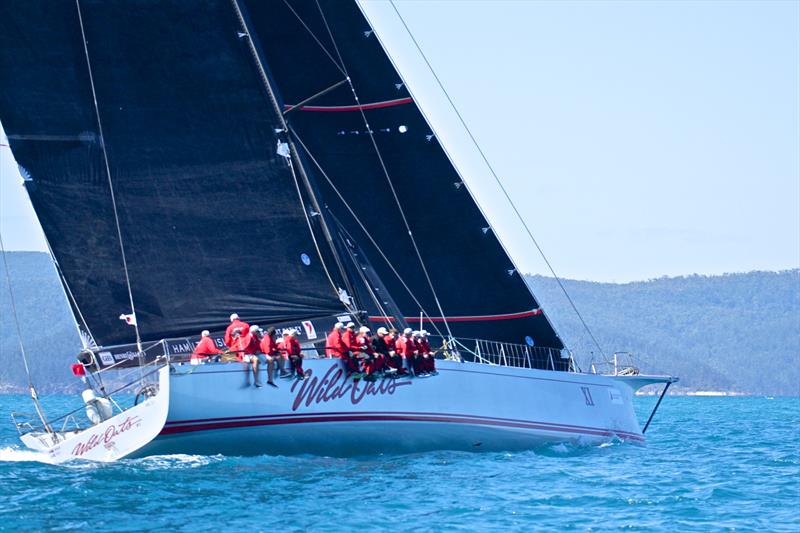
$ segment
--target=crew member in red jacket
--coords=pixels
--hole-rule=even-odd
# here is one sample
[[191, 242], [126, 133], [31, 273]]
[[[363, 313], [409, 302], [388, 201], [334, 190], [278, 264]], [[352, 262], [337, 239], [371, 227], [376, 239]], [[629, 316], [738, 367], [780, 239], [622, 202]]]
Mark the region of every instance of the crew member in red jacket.
[[405, 360], [409, 370], [410, 371], [414, 370], [414, 361], [415, 351], [414, 342], [412, 338], [412, 332], [411, 328], [407, 328], [403, 331], [403, 335], [398, 338], [395, 344], [395, 351]]
[[214, 339], [210, 337], [210, 332], [207, 330], [203, 330], [201, 334], [201, 338], [191, 355], [190, 363], [194, 365], [202, 363], [211, 355], [219, 355], [223, 353], [214, 343]]
[[435, 367], [435, 357], [428, 340], [428, 332], [425, 330], [421, 330], [419, 342], [420, 352], [423, 358], [422, 363], [422, 371], [426, 373], [435, 375], [438, 374]]
[[343, 361], [348, 374], [360, 372], [357, 358], [353, 356], [357, 349], [357, 344], [355, 330], [355, 325], [353, 322], [349, 322], [345, 327], [345, 331], [342, 335], [342, 339], [345, 349], [341, 357]]
[[305, 376], [303, 368], [303, 359], [302, 350], [300, 345], [296, 338], [296, 330], [291, 329], [284, 332], [284, 347], [292, 367], [298, 379], [303, 380]]
[[342, 358], [347, 350], [347, 348], [342, 337], [342, 331], [344, 328], [344, 324], [340, 322], [337, 322], [327, 337], [326, 342], [326, 356], [329, 358]]
[[233, 348], [237, 353], [237, 358], [246, 364], [251, 365], [253, 371], [254, 381], [254, 386], [259, 388], [262, 386], [260, 382], [258, 373], [259, 363], [266, 362], [266, 357], [259, 353], [259, 341], [258, 334], [259, 330], [259, 326], [253, 326], [248, 328], [248, 333], [243, 335], [238, 327], [234, 329], [234, 344]]
[[273, 380], [275, 363], [282, 378], [285, 374], [284, 365], [284, 360], [278, 346], [276, 339], [276, 331], [274, 327], [270, 327], [266, 331], [261, 340], [260, 345], [261, 352], [264, 354], [268, 364], [268, 384], [277, 388]]
[[374, 375], [377, 370], [376, 367], [376, 355], [373, 348], [371, 336], [371, 332], [368, 327], [362, 325], [356, 338], [357, 352], [357, 358], [361, 361], [361, 365], [367, 375], [367, 381], [373, 381], [376, 379]]
[[234, 342], [233, 333], [234, 329], [239, 328], [242, 335], [246, 335], [249, 331], [249, 325], [245, 322], [241, 321], [238, 314], [234, 313], [230, 315], [231, 324], [227, 328], [225, 332], [224, 339], [224, 344], [230, 348], [234, 347], [233, 346], [233, 340]]
[[403, 358], [396, 350], [396, 345], [398, 338], [398, 331], [392, 327], [384, 337], [384, 340], [389, 350], [389, 355], [387, 359], [387, 366], [401, 373], [405, 373], [405, 370], [403, 366]]

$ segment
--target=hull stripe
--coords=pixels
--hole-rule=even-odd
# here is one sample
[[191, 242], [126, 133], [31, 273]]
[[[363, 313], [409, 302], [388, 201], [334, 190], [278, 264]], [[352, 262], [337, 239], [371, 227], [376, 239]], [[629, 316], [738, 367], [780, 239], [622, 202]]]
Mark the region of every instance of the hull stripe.
[[166, 427], [162, 430], [161, 435], [166, 435], [191, 432], [275, 425], [333, 422], [393, 421], [435, 422], [542, 430], [547, 431], [611, 437], [616, 436], [643, 442], [644, 438], [640, 435], [622, 431], [615, 431], [607, 429], [516, 420], [512, 419], [496, 419], [485, 417], [475, 417], [463, 415], [455, 415], [415, 413], [359, 413], [315, 413], [284, 415], [268, 415], [227, 419], [225, 418], [166, 422]]

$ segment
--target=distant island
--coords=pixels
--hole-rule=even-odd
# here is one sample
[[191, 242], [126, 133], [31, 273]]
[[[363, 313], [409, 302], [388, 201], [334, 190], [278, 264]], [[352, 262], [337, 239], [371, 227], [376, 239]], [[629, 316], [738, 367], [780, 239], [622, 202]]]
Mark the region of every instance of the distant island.
[[[573, 350], [582, 369], [588, 371], [593, 363], [598, 367], [615, 351], [633, 353], [635, 363], [642, 371], [676, 375], [682, 379], [673, 389], [677, 393], [700, 395], [723, 394], [800, 395], [800, 269], [786, 271], [666, 278], [622, 284], [567, 280], [563, 282], [603, 349], [603, 356], [586, 333], [554, 279], [541, 276], [526, 276], [536, 296], [567, 346]], [[36, 252], [10, 252], [6, 255], [14, 288], [25, 348], [30, 360], [35, 381], [42, 392], [74, 391], [78, 384], [69, 369], [80, 346], [72, 317], [50, 256]], [[19, 354], [19, 343], [3, 266], [0, 261], [0, 393], [24, 392], [27, 383]]]

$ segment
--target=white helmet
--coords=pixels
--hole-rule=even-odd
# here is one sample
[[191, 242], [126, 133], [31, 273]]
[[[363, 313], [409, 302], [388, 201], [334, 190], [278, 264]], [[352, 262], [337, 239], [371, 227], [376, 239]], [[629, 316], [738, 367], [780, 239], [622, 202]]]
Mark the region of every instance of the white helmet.
[[415, 337], [419, 337], [420, 335], [420, 331], [415, 330], [412, 332], [412, 336]]
[[370, 333], [370, 329], [368, 327], [364, 326], [363, 326], [359, 328], [359, 332], [362, 333]]
[[403, 330], [403, 334], [406, 335], [411, 335], [412, 333], [412, 329], [410, 328], [406, 328]]
[[210, 334], [209, 330], [204, 330], [201, 332], [201, 336], [204, 337], [210, 336]]
[[230, 321], [232, 322], [239, 319], [239, 315], [236, 313], [234, 313], [230, 315]]
[[260, 332], [260, 327], [257, 325], [251, 325], [250, 327], [250, 331], [254, 333], [257, 333], [259, 330]]
[[355, 324], [352, 322], [348, 322], [346, 326], [347, 329], [350, 329], [355, 327]]
[[430, 333], [425, 330], [421, 330], [420, 333], [421, 336], [423, 337], [427, 337], [429, 334]]
[[339, 330], [344, 328], [344, 324], [342, 322], [338, 322], [334, 325], [334, 329]]
[[388, 330], [384, 327], [380, 327], [377, 329], [377, 333], [380, 335], [386, 335], [388, 334]]

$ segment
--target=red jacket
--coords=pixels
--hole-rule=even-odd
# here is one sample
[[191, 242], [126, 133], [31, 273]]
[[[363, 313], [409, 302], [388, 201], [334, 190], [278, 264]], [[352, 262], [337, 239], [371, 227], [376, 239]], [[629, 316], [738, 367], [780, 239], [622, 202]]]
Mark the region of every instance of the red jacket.
[[277, 341], [268, 335], [264, 335], [262, 339], [260, 344], [260, 348], [263, 353], [267, 355], [274, 356], [279, 354], [279, 350]]
[[403, 336], [399, 336], [395, 344], [396, 352], [404, 358], [408, 358], [412, 357], [415, 353], [414, 344], [413, 339]]
[[327, 337], [326, 344], [326, 356], [330, 358], [341, 358], [347, 351], [347, 347], [344, 342], [342, 335], [338, 330], [334, 329]]
[[234, 338], [233, 337], [233, 333], [234, 329], [239, 328], [242, 336], [246, 336], [249, 332], [250, 325], [240, 320], [236, 319], [227, 327], [224, 337], [224, 341], [225, 345], [229, 347], [233, 347]]
[[354, 332], [348, 329], [343, 333], [342, 338], [344, 344], [348, 351], [353, 351], [357, 349], [356, 336]]
[[360, 352], [365, 353], [369, 355], [374, 355], [374, 350], [370, 339], [365, 335], [356, 337], [357, 346], [357, 350]]
[[299, 342], [294, 337], [288, 337], [284, 342], [285, 348], [288, 356], [302, 356], [302, 350]]
[[396, 340], [398, 339], [393, 339], [391, 335], [389, 334], [388, 334], [384, 336], [384, 341], [391, 352], [396, 350]]
[[210, 355], [217, 354], [221, 354], [224, 352], [217, 348], [212, 338], [208, 336], [200, 338], [201, 339], [193, 351], [192, 356], [199, 356], [204, 357]]
[[426, 339], [422, 339], [419, 341], [419, 345], [420, 353], [422, 354], [426, 354], [426, 355], [431, 353], [431, 349], [429, 341]]

